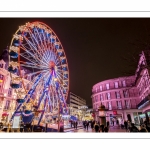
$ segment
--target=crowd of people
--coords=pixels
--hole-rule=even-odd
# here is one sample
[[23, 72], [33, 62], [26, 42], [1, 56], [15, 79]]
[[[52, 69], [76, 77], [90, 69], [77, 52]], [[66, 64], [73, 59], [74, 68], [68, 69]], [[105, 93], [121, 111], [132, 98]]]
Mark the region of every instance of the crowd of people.
[[101, 122], [93, 121], [85, 121], [87, 120], [83, 121], [83, 123], [84, 129], [88, 131], [89, 127], [90, 126], [92, 130], [92, 131], [99, 132], [108, 132], [109, 130], [109, 121], [107, 121], [106, 126], [102, 124], [99, 123]]
[[71, 128], [74, 127], [74, 129], [77, 129], [78, 125], [78, 121], [71, 121]]
[[146, 121], [144, 121], [144, 123], [140, 125], [140, 127], [139, 128], [135, 126], [135, 124], [129, 121], [126, 121], [125, 119], [124, 124], [124, 126], [122, 123], [121, 127], [122, 129], [125, 128], [126, 132], [150, 132], [150, 123]]

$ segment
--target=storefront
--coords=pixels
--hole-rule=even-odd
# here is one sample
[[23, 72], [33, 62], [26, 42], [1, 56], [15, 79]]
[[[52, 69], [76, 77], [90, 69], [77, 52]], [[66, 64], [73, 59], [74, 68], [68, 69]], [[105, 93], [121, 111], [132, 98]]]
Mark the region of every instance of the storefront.
[[70, 115], [62, 115], [62, 119], [64, 123], [64, 128], [70, 128], [71, 126], [70, 119]]

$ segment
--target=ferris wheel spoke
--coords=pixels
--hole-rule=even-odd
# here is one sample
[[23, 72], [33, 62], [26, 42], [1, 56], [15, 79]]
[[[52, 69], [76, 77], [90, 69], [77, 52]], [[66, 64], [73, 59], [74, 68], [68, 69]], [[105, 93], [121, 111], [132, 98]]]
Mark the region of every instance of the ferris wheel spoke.
[[44, 49], [45, 51], [45, 48], [43, 44], [43, 42], [39, 33], [36, 27], [37, 34], [41, 44], [43, 50]]
[[49, 70], [49, 68], [40, 64], [37, 64], [23, 61], [19, 61], [20, 65], [32, 68], [35, 68], [45, 70]]

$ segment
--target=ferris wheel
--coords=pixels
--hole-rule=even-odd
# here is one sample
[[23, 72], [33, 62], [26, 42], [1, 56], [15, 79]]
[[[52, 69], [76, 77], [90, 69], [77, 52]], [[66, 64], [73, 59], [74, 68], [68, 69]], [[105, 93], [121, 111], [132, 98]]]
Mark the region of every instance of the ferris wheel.
[[27, 23], [19, 28], [14, 35], [11, 41], [11, 44], [9, 49], [9, 53], [10, 57], [8, 70], [11, 76], [11, 86], [15, 91], [16, 93], [18, 106], [17, 106], [16, 110], [12, 116], [12, 120], [16, 112], [18, 112], [21, 108], [24, 112], [24, 114], [29, 115], [32, 113], [33, 109], [41, 112], [39, 124], [45, 112], [52, 113], [58, 111], [59, 106], [61, 103], [61, 107], [66, 107], [66, 100], [68, 95], [69, 87], [69, 74], [68, 65], [65, 53], [62, 45], [60, 41], [57, 36], [51, 28], [45, 24], [41, 22], [33, 22], [31, 23]]

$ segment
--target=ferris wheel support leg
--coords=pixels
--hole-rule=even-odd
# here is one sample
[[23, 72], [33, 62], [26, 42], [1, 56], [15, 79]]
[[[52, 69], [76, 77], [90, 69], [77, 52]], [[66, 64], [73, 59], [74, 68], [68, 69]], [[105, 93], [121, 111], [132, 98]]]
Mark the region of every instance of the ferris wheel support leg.
[[[41, 73], [38, 77], [38, 78], [35, 82], [33, 86], [29, 91], [27, 95], [26, 95], [24, 99], [26, 99], [28, 94], [30, 94], [30, 98], [27, 100], [27, 104], [29, 102], [32, 95], [35, 89], [38, 84], [38, 83], [40, 80], [42, 76], [42, 75]], [[20, 108], [22, 105], [23, 104], [19, 104], [19, 105], [16, 110], [13, 114], [10, 120], [12, 120], [14, 117], [16, 113]]]
[[14, 117], [16, 113], [20, 108], [22, 104], [19, 104], [19, 105], [16, 110], [13, 114], [10, 120], [12, 120]]
[[43, 117], [45, 111], [46, 103], [46, 99], [45, 97], [44, 104], [44, 111], [42, 113], [38, 122], [38, 127]]

